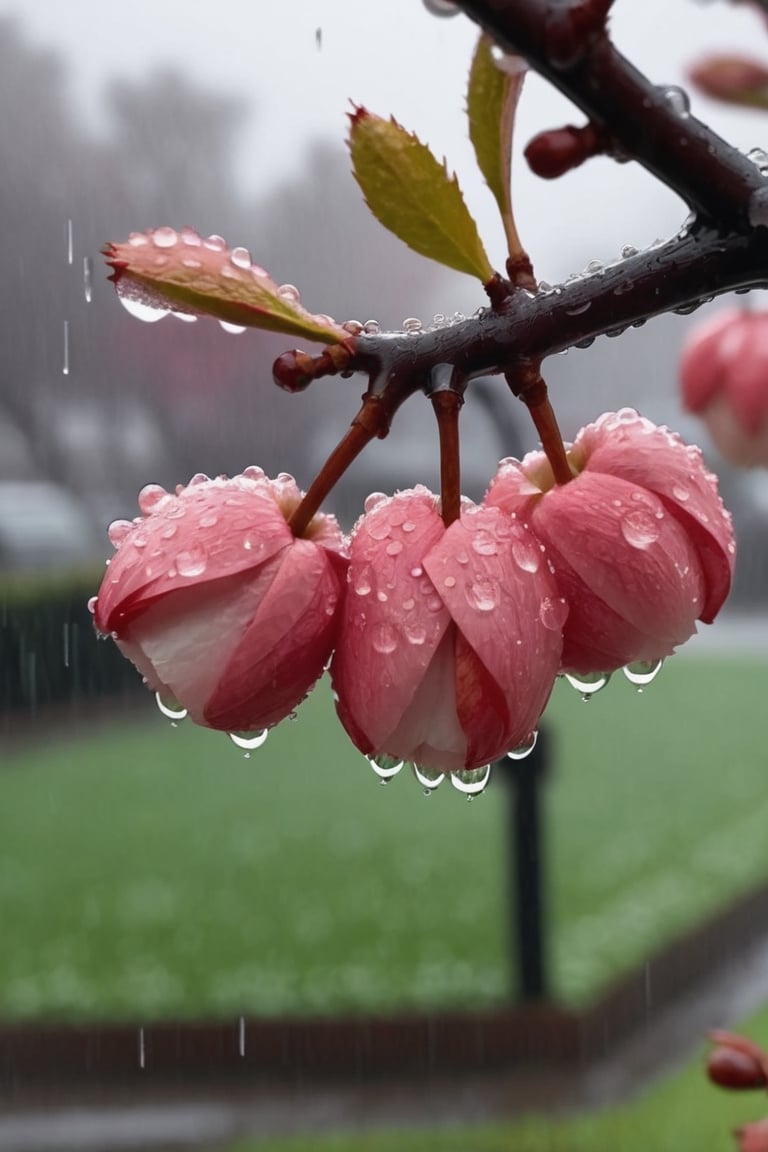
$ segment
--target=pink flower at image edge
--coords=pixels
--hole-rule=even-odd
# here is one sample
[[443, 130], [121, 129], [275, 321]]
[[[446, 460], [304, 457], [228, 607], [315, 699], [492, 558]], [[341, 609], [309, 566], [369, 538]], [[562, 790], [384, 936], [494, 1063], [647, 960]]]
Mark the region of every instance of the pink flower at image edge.
[[157, 486], [147, 486], [139, 497], [143, 516], [132, 522], [117, 521], [109, 531], [117, 552], [108, 566], [95, 605], [95, 624], [101, 632], [111, 634], [124, 654], [136, 665], [151, 689], [175, 698], [198, 724], [220, 730], [248, 732], [273, 726], [291, 712], [319, 678], [335, 644], [346, 569], [342, 535], [333, 517], [316, 516], [305, 539], [294, 539], [286, 519], [302, 497], [291, 476], [269, 480], [260, 469], [252, 468], [233, 478], [196, 477], [172, 496]]

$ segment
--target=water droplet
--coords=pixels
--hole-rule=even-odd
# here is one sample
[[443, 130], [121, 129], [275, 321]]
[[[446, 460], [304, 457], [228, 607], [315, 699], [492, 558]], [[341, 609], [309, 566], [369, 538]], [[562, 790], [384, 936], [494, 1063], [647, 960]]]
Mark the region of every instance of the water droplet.
[[118, 548], [123, 541], [134, 526], [132, 522], [124, 519], [119, 519], [112, 522], [107, 529], [108, 537], [114, 547]]
[[238, 1052], [241, 1058], [245, 1056], [246, 1044], [246, 1026], [244, 1017], [240, 1016], [238, 1024]]
[[397, 633], [393, 627], [385, 622], [374, 627], [371, 634], [371, 642], [374, 649], [381, 654], [389, 654], [394, 651], [397, 647], [398, 640]]
[[98, 600], [98, 597], [94, 595], [95, 596], [90, 597], [87, 603], [87, 609], [92, 615], [95, 614], [97, 604]]
[[496, 541], [491, 533], [481, 528], [472, 538], [471, 547], [478, 555], [488, 556], [496, 554], [498, 550]]
[[403, 550], [403, 545], [401, 541], [397, 540], [393, 540], [387, 545], [386, 550], [387, 555], [392, 556], [398, 555]]
[[460, 792], [470, 797], [477, 795], [483, 792], [489, 781], [491, 773], [491, 765], [488, 764], [481, 768], [456, 771], [450, 774], [451, 784]]
[[289, 303], [298, 305], [301, 301], [300, 293], [298, 289], [294, 284], [286, 283], [278, 287], [278, 295], [284, 300]]
[[241, 334], [246, 331], [246, 327], [241, 325], [234, 324], [220, 319], [218, 322], [221, 328], [226, 332], [230, 334]]
[[251, 256], [249, 251], [244, 247], [234, 247], [230, 253], [230, 260], [232, 264], [239, 268], [246, 269], [250, 269], [251, 263]]
[[149, 515], [155, 510], [166, 500], [171, 499], [168, 493], [162, 486], [155, 484], [148, 484], [139, 492], [138, 499], [138, 505], [144, 515]]
[[621, 252], [622, 258], [627, 259], [631, 258], [638, 255], [638, 248], [633, 245], [629, 244], [622, 247]]
[[566, 314], [572, 316], [578, 316], [588, 311], [591, 306], [591, 301], [587, 301], [582, 303], [576, 304], [566, 309]]
[[364, 323], [363, 328], [366, 335], [376, 335], [380, 333], [381, 329], [380, 322], [370, 319]]
[[179, 575], [186, 578], [192, 578], [201, 575], [205, 572], [207, 565], [207, 558], [205, 553], [202, 549], [196, 548], [193, 548], [179, 552], [176, 558], [176, 565]]
[[465, 588], [465, 595], [468, 605], [477, 611], [488, 612], [493, 611], [499, 603], [500, 598], [499, 587], [495, 581], [489, 578], [478, 578]]
[[173, 695], [166, 691], [156, 691], [155, 696], [156, 704], [161, 713], [171, 721], [177, 723], [185, 719], [188, 715], [188, 711]]
[[411, 576], [416, 579], [420, 578], [423, 574], [423, 569], [419, 566], [414, 566], [410, 571]]
[[235, 746], [245, 751], [247, 756], [252, 751], [261, 747], [265, 744], [270, 731], [266, 728], [257, 733], [245, 731], [228, 733], [229, 738]]
[[639, 549], [645, 549], [658, 540], [660, 533], [660, 527], [655, 517], [645, 510], [639, 509], [628, 513], [621, 521], [621, 531], [626, 541], [632, 546]]
[[416, 334], [422, 331], [422, 323], [420, 319], [413, 317], [409, 317], [403, 320], [402, 327], [405, 332], [411, 334]]
[[355, 571], [352, 577], [352, 582], [355, 592], [360, 596], [365, 596], [371, 593], [370, 567], [366, 565], [362, 568]]
[[140, 1028], [138, 1032], [138, 1060], [140, 1069], [144, 1069], [146, 1061], [144, 1028]]
[[415, 646], [420, 646], [426, 641], [427, 632], [425, 627], [418, 625], [409, 626], [405, 624], [404, 631], [407, 642]]
[[541, 555], [539, 549], [533, 545], [520, 540], [515, 540], [512, 545], [512, 551], [514, 559], [520, 569], [533, 573], [537, 571], [540, 565]]
[[568, 616], [569, 609], [566, 600], [561, 597], [544, 597], [540, 605], [539, 616], [543, 625], [551, 631], [558, 631], [562, 629]]
[[608, 683], [611, 677], [611, 673], [594, 672], [577, 674], [569, 673], [565, 673], [565, 678], [571, 686], [581, 693], [584, 699], [587, 699], [604, 688]]
[[688, 489], [681, 485], [675, 484], [677, 485], [673, 485], [672, 494], [676, 500], [682, 503], [686, 502], [689, 498], [689, 493]]
[[203, 244], [208, 250], [219, 252], [223, 252], [226, 247], [226, 242], [223, 237], [216, 234], [212, 234], [203, 240]]
[[438, 787], [443, 781], [446, 775], [438, 770], [427, 766], [421, 766], [414, 763], [412, 767], [415, 777], [419, 784], [424, 788], [426, 793], [430, 793]]
[[201, 237], [197, 231], [188, 227], [184, 227], [180, 233], [181, 242], [185, 245], [191, 247], [200, 247], [202, 243]]
[[518, 746], [512, 749], [507, 752], [507, 757], [513, 760], [521, 760], [526, 758], [533, 752], [538, 740], [538, 731], [534, 730], [526, 740]]
[[345, 331], [354, 336], [356, 336], [362, 333], [364, 329], [363, 324], [356, 320], [350, 320], [343, 322], [342, 327]]
[[629, 681], [634, 684], [641, 687], [650, 683], [655, 679], [663, 665], [664, 661], [661, 657], [660, 659], [648, 661], [638, 661], [630, 663], [623, 668], [624, 674]]
[[93, 262], [91, 258], [87, 256], [83, 258], [83, 281], [84, 295], [86, 302], [90, 303], [92, 301], [93, 289]]
[[402, 769], [404, 765], [404, 761], [389, 756], [385, 754], [381, 754], [376, 756], [367, 758], [368, 763], [379, 779], [383, 782], [387, 782], [399, 773]]
[[662, 95], [665, 103], [671, 112], [679, 116], [684, 118], [688, 116], [690, 111], [690, 105], [687, 93], [680, 87], [674, 85], [670, 85], [662, 88]]
[[119, 295], [120, 302], [126, 311], [135, 318], [148, 323], [153, 323], [162, 319], [167, 315], [169, 310], [160, 306], [149, 305], [141, 301], [125, 295]]
[[586, 275], [596, 275], [602, 273], [604, 270], [603, 262], [597, 259], [591, 259], [586, 265], [584, 270]]
[[179, 239], [176, 231], [172, 227], [163, 226], [154, 230], [151, 235], [152, 242], [156, 247], [163, 248], [169, 248], [175, 246]]
[[72, 266], [73, 260], [74, 249], [73, 242], [73, 222], [70, 217], [67, 221], [67, 263]]
[[443, 583], [446, 588], [451, 589], [455, 587], [456, 583], [455, 577], [449, 575], [445, 577]]

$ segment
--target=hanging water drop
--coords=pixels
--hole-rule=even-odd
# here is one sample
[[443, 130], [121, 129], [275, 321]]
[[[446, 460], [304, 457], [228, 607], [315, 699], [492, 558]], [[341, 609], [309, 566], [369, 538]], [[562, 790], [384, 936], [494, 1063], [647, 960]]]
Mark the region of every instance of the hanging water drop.
[[381, 783], [386, 784], [403, 769], [404, 762], [399, 759], [383, 754], [366, 759]]
[[220, 327], [226, 332], [232, 334], [241, 334], [246, 331], [246, 327], [221, 320], [219, 320]]
[[262, 731], [257, 733], [244, 731], [242, 732], [232, 732], [228, 733], [229, 738], [236, 746], [245, 752], [246, 757], [249, 757], [251, 751], [259, 748], [264, 745], [268, 737], [269, 730], [265, 728]]
[[458, 791], [471, 798], [482, 793], [485, 789], [489, 781], [491, 773], [491, 763], [482, 767], [452, 772], [450, 776], [451, 783]]
[[155, 696], [156, 703], [160, 712], [175, 725], [185, 719], [188, 714], [188, 710], [172, 695], [167, 691], [156, 691]]
[[594, 673], [575, 674], [565, 673], [565, 678], [571, 686], [581, 693], [584, 700], [588, 700], [593, 695], [603, 689], [608, 683], [612, 673], [592, 672]]
[[420, 766], [414, 763], [412, 767], [416, 780], [423, 788], [427, 795], [432, 793], [443, 781], [445, 777], [444, 773], [430, 767]]
[[664, 662], [663, 657], [656, 660], [646, 661], [636, 661], [626, 665], [623, 669], [624, 674], [631, 683], [637, 686], [639, 691], [642, 691], [642, 687], [652, 682], [661, 670]]
[[167, 315], [169, 310], [159, 306], [152, 306], [132, 297], [125, 295], [119, 295], [118, 297], [122, 305], [129, 314], [138, 319], [148, 323], [153, 323], [162, 319]]
[[523, 743], [507, 752], [507, 757], [512, 760], [521, 760], [527, 758], [533, 751], [536, 746], [538, 739], [538, 730], [534, 730], [533, 733]]

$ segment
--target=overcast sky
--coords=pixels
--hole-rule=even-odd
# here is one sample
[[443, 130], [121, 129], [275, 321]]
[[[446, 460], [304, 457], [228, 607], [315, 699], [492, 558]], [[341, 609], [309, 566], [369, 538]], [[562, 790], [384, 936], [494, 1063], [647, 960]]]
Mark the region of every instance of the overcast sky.
[[[0, 15], [16, 14], [22, 31], [31, 44], [59, 49], [68, 63], [72, 99], [96, 130], [105, 130], [101, 96], [107, 79], [118, 76], [136, 79], [159, 66], [173, 64], [209, 87], [243, 96], [252, 108], [240, 137], [239, 174], [250, 190], [265, 189], [281, 176], [300, 170], [307, 146], [319, 136], [342, 141], [349, 98], [383, 114], [394, 114], [455, 168], [493, 256], [502, 246], [492, 201], [474, 167], [463, 115], [466, 73], [476, 33], [467, 18], [436, 19], [416, 0], [210, 0], [65, 0], [0, 0]], [[677, 202], [635, 167], [599, 160], [555, 183], [538, 181], [519, 164], [515, 181], [518, 218], [540, 276], [551, 280], [570, 272], [573, 250], [610, 260], [626, 242], [640, 246], [675, 230], [685, 214]], [[686, 63], [704, 50], [754, 49], [768, 58], [768, 37], [758, 17], [745, 7], [697, 0], [617, 0], [612, 24], [618, 45], [657, 83], [682, 82]], [[539, 128], [582, 118], [542, 81], [528, 79], [517, 137], [522, 143]], [[695, 96], [692, 109], [742, 147], [768, 146], [768, 116], [727, 110]]]

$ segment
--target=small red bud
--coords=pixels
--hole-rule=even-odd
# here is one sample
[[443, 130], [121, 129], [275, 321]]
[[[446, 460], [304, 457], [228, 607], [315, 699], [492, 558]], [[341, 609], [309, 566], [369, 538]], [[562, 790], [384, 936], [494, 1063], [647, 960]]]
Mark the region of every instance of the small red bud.
[[707, 1057], [707, 1075], [712, 1082], [724, 1088], [740, 1090], [766, 1087], [766, 1078], [760, 1062], [752, 1055], [732, 1048], [716, 1047]]
[[689, 70], [690, 78], [706, 96], [726, 102], [741, 105], [764, 107], [768, 106], [768, 70], [764, 64], [738, 56], [723, 56], [709, 56], [696, 64]]
[[557, 129], [547, 130], [538, 134], [528, 144], [524, 153], [530, 168], [537, 175], [546, 179], [554, 179], [579, 166], [587, 159], [601, 150], [594, 130], [590, 124], [580, 129], [570, 125]]

